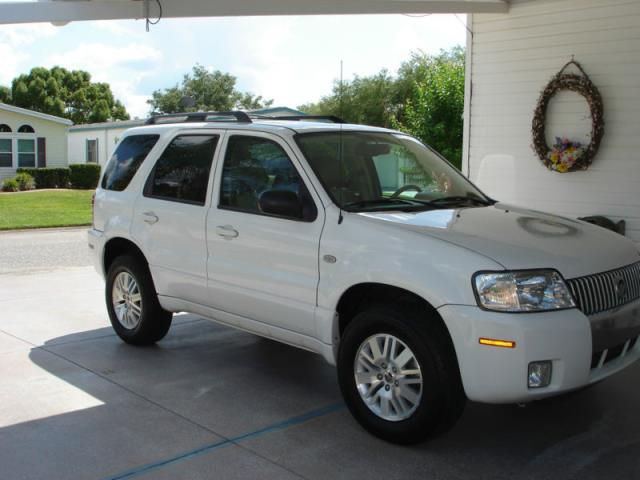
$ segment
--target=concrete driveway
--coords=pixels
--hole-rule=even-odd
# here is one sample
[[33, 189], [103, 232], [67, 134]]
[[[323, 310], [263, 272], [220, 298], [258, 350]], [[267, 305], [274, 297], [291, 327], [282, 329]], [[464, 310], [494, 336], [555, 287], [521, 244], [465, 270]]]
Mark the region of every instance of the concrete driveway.
[[189, 315], [177, 315], [170, 334], [155, 347], [137, 348], [124, 345], [111, 331], [104, 306], [103, 284], [79, 249], [85, 234], [77, 229], [48, 232], [0, 233], [0, 250], [21, 252], [23, 260], [17, 265], [0, 252], [0, 379], [0, 478], [15, 479], [176, 479], [285, 478], [468, 479], [571, 479], [640, 478], [640, 369], [638, 365], [589, 390], [525, 407], [469, 404], [458, 426], [451, 433], [430, 443], [412, 447], [399, 447], [377, 440], [360, 429], [343, 406], [335, 380], [335, 371], [318, 356], [210, 323]]

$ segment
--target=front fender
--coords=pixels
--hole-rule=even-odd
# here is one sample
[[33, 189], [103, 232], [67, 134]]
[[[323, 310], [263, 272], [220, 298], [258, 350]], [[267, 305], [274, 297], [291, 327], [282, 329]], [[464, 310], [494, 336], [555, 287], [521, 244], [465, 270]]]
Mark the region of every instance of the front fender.
[[[381, 283], [404, 289], [421, 297], [435, 308], [448, 304], [476, 305], [471, 280], [473, 274], [480, 270], [502, 270], [502, 266], [489, 258], [470, 250], [433, 237], [415, 232], [394, 228], [393, 224], [371, 221], [356, 214], [343, 213], [344, 219], [341, 224], [329, 212], [320, 243], [320, 276], [318, 292], [318, 307], [334, 311], [343, 293], [351, 287], [361, 283]], [[335, 256], [335, 263], [325, 262], [325, 256]]]

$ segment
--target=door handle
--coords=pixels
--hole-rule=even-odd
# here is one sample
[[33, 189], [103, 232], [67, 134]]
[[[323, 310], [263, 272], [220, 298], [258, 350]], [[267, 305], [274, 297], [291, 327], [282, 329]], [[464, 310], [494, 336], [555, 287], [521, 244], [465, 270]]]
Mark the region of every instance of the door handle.
[[230, 225], [226, 225], [222, 226], [217, 226], [216, 229], [216, 234], [227, 239], [237, 238], [239, 236], [239, 232], [236, 230]]
[[154, 212], [150, 211], [146, 211], [148, 212], [144, 212], [141, 214], [145, 217], [143, 221], [148, 224], [151, 225], [157, 223], [159, 220], [159, 218]]

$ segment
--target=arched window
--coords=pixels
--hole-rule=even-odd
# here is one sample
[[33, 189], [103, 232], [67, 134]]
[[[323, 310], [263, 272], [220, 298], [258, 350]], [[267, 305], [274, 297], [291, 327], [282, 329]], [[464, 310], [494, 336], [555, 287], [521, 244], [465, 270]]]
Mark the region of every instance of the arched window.
[[0, 133], [11, 133], [12, 131], [10, 127], [6, 124], [0, 124]]
[[20, 126], [18, 130], [18, 133], [35, 133], [34, 128], [29, 125], [25, 124], [25, 125]]

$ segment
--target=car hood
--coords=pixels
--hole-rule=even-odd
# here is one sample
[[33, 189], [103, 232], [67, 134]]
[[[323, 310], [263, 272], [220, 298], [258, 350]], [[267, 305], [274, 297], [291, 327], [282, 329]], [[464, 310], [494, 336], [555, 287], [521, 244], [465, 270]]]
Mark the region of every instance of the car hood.
[[557, 270], [567, 279], [615, 269], [639, 261], [640, 254], [632, 241], [611, 231], [580, 221], [498, 203], [492, 206], [472, 208], [431, 210], [422, 212], [364, 213], [358, 214], [372, 221], [392, 222], [401, 228], [433, 237], [476, 252], [490, 258], [507, 269], [553, 268]]

